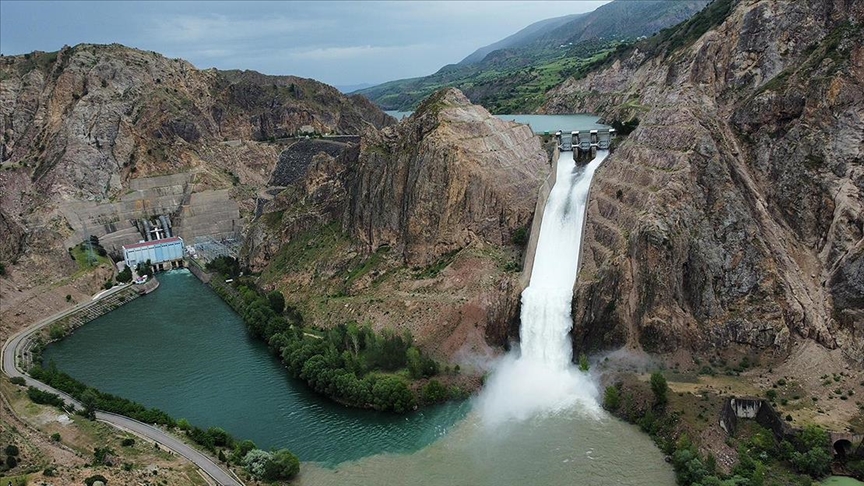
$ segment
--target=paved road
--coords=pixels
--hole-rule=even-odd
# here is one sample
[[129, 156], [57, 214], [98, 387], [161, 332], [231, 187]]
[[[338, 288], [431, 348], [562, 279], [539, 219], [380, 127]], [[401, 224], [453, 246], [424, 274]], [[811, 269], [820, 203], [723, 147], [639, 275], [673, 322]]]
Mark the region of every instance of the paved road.
[[[124, 416], [106, 412], [96, 411], [96, 419], [154, 441], [193, 462], [221, 486], [244, 486], [240, 481], [224, 470], [206, 456], [173, 436], [160, 429]], [[18, 368], [16, 360], [20, 347], [26, 342], [27, 337], [52, 322], [81, 308], [90, 302], [77, 305], [69, 310], [58, 313], [27, 328], [9, 338], [0, 351], [1, 358], [0, 365], [4, 374], [10, 377], [23, 377], [28, 385], [59, 395], [69, 404], [74, 405], [78, 410], [84, 407], [67, 394], [29, 377]], [[101, 298], [114, 292], [110, 292], [99, 296]]]

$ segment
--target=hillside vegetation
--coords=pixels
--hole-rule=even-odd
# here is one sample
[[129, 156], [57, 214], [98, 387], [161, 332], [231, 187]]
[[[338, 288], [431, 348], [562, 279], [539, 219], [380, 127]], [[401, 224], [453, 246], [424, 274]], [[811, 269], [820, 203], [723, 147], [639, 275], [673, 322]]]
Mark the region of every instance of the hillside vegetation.
[[649, 36], [689, 18], [707, 4], [705, 0], [678, 2], [631, 2], [615, 1], [587, 14], [558, 17], [535, 23], [500, 41], [477, 50], [457, 64], [445, 66], [430, 76], [394, 81], [358, 91], [384, 109], [395, 110], [413, 110], [424, 99], [437, 90], [446, 87], [458, 87], [474, 103], [479, 103], [493, 113], [525, 113], [534, 111], [544, 102], [544, 94], [570, 77], [600, 63], [611, 53], [641, 36]]

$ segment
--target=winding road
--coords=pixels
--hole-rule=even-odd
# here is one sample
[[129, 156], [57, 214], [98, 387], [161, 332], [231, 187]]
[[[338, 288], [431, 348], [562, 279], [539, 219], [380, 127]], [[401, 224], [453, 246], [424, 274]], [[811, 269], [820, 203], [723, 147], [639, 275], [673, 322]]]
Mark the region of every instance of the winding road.
[[[243, 486], [243, 483], [230, 473], [219, 466], [208, 457], [175, 437], [158, 428], [118, 414], [96, 411], [96, 419], [155, 442], [194, 463], [220, 486]], [[21, 347], [27, 344], [29, 336], [55, 321], [77, 311], [93, 302], [89, 301], [75, 306], [36, 323], [12, 336], [5, 342], [0, 352], [0, 370], [9, 377], [22, 377], [28, 386], [59, 395], [68, 404], [74, 405], [78, 409], [84, 408], [80, 403], [67, 394], [53, 388], [26, 375], [18, 366], [17, 360]], [[97, 296], [97, 300], [127, 287], [122, 286]]]

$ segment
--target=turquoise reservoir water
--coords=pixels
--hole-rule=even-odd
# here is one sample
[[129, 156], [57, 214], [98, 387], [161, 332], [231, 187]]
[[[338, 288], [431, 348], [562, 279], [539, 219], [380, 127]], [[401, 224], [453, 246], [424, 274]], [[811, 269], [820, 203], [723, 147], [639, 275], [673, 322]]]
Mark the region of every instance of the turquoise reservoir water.
[[[494, 115], [501, 119], [530, 125], [535, 133], [542, 134], [547, 131], [551, 134], [558, 130], [566, 131], [581, 130], [600, 129], [609, 128], [608, 126], [598, 123], [598, 117], [593, 115], [585, 114], [551, 115], [515, 114]], [[386, 111], [386, 113], [400, 120], [414, 113], [411, 111]]]
[[651, 440], [636, 428], [604, 415], [571, 409], [489, 428], [468, 401], [406, 415], [391, 415], [340, 407], [310, 392], [303, 383], [290, 379], [278, 360], [260, 343], [248, 337], [240, 318], [217, 296], [186, 270], [159, 274], [160, 288], [154, 293], [134, 301], [90, 323], [44, 351], [45, 360], [54, 360], [59, 368], [91, 386], [164, 410], [177, 418], [185, 417], [198, 427], [220, 426], [239, 438], [250, 438], [261, 448], [288, 447], [304, 461], [299, 484], [316, 486], [361, 485], [485, 486], [514, 485], [597, 485], [661, 486], [674, 484], [673, 472]]
[[279, 361], [262, 343], [249, 337], [241, 320], [217, 295], [185, 269], [157, 275], [161, 286], [154, 293], [134, 301], [84, 326], [62, 341], [48, 346], [44, 353], [45, 361], [54, 360], [59, 368], [79, 380], [97, 388], [165, 411], [176, 418], [185, 418], [198, 427], [220, 426], [238, 438], [251, 439], [261, 448], [287, 447], [303, 460], [333, 464], [384, 452], [404, 453], [414, 451], [436, 440], [467, 413], [468, 403], [451, 404], [408, 415], [394, 415], [345, 408], [314, 394], [303, 383], [290, 378]]

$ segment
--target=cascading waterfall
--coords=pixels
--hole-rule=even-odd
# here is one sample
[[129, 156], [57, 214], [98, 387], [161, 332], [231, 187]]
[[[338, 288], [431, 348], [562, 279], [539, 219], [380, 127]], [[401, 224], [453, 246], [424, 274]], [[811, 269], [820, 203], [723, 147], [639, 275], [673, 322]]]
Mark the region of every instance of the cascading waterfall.
[[576, 278], [588, 193], [594, 173], [607, 155], [608, 151], [598, 151], [597, 156], [584, 167], [576, 166], [572, 152], [561, 152], [558, 162], [556, 182], [550, 193], [544, 212], [529, 285], [522, 293], [521, 328], [521, 356], [506, 356], [496, 367], [478, 401], [478, 409], [485, 421], [492, 424], [512, 419], [522, 420], [538, 414], [568, 409], [578, 405], [588, 412], [598, 412], [597, 388], [587, 375], [576, 369], [572, 363], [572, 349], [569, 333], [572, 326], [571, 307], [572, 293]]

